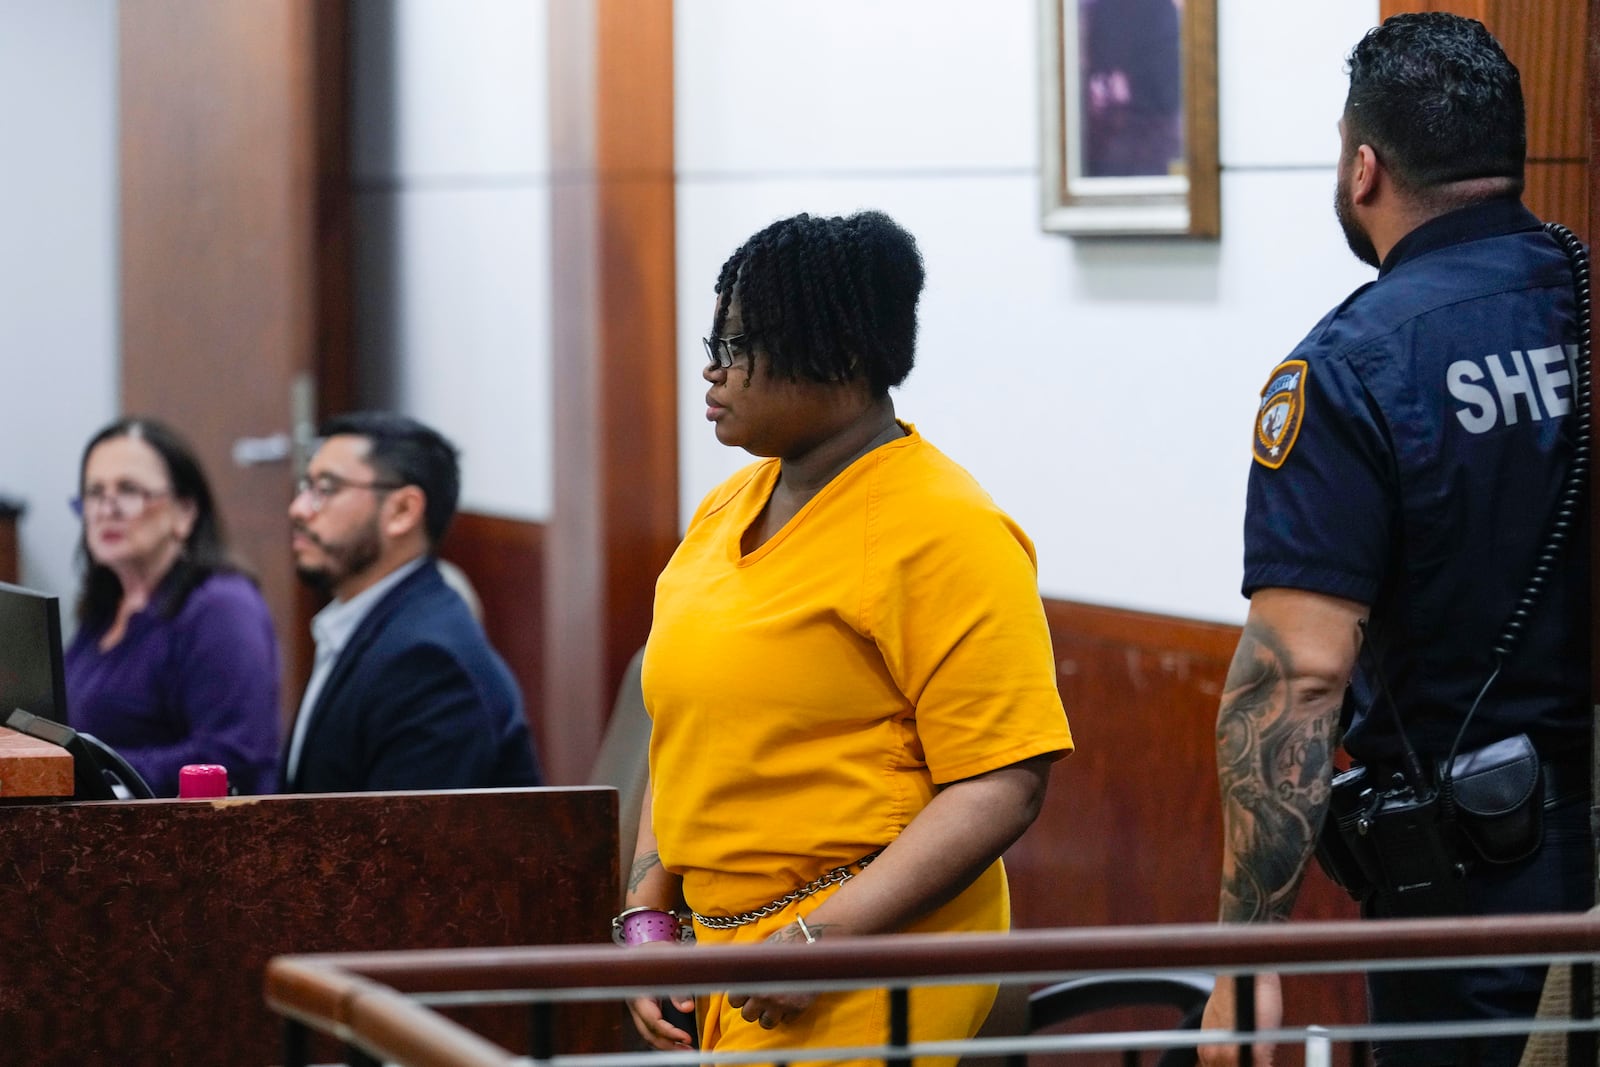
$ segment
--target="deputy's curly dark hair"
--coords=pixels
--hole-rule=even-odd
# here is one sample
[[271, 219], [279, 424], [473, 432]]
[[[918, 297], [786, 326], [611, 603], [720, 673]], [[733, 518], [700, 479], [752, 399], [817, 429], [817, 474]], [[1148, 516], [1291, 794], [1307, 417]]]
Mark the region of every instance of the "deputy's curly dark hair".
[[914, 238], [882, 212], [866, 211], [844, 217], [815, 217], [804, 213], [775, 222], [750, 237], [723, 265], [714, 288], [719, 295], [712, 334], [722, 335], [730, 299], [738, 298], [746, 344], [763, 348], [773, 373], [792, 380], [839, 381], [864, 378], [875, 397], [904, 382], [913, 367], [917, 325], [916, 308], [925, 278], [922, 259]]
[[1482, 178], [1508, 178], [1507, 192], [1521, 193], [1526, 152], [1526, 118], [1519, 72], [1487, 29], [1478, 21], [1441, 11], [1395, 15], [1367, 33], [1348, 58], [1350, 86], [1344, 115], [1351, 143], [1370, 143], [1399, 184], [1416, 193], [1457, 181]]

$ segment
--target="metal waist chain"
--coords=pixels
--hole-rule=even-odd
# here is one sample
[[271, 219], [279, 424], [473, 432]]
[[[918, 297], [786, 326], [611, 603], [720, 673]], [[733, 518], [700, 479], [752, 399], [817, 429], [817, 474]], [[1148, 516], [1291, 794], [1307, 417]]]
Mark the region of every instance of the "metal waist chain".
[[752, 910], [727, 916], [708, 916], [692, 911], [694, 922], [708, 929], [723, 930], [732, 929], [749, 924], [781, 911], [789, 905], [813, 895], [829, 886], [842, 883], [851, 879], [857, 871], [865, 869], [880, 853], [874, 852], [853, 863], [834, 868], [815, 879], [779, 898]]

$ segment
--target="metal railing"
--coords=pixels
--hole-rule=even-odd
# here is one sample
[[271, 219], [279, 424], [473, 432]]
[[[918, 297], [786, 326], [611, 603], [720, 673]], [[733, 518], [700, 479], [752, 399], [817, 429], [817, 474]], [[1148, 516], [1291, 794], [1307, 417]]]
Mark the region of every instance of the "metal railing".
[[[1039, 984], [1087, 975], [1203, 970], [1238, 983], [1242, 1017], [1235, 1031], [1146, 1031], [1005, 1036], [969, 1042], [906, 1043], [903, 995], [891, 1045], [868, 1049], [804, 1050], [804, 1060], [869, 1056], [904, 1063], [917, 1056], [1007, 1056], [1014, 1064], [1030, 1053], [1166, 1048], [1254, 1040], [1283, 1044], [1356, 1042], [1433, 1034], [1473, 1036], [1512, 1032], [1565, 1033], [1571, 1063], [1595, 1064], [1596, 1023], [1592, 1017], [1593, 964], [1600, 959], [1600, 921], [1585, 914], [1406, 921], [1296, 923], [1261, 926], [1177, 925], [1018, 931], [1008, 935], [911, 935], [823, 940], [813, 945], [704, 946], [684, 951], [623, 951], [609, 945], [352, 953], [277, 957], [267, 967], [266, 1000], [284, 1018], [287, 1067], [303, 1067], [312, 1029], [344, 1041], [351, 1064], [395, 1063], [407, 1067], [508, 1067], [552, 1060], [567, 1067], [772, 1062], [774, 1053], [559, 1053], [567, 1044], [555, 1028], [555, 1005], [732, 988], [750, 991], [884, 987], [896, 992], [920, 984]], [[1255, 973], [1322, 974], [1380, 969], [1417, 969], [1532, 962], [1572, 965], [1572, 1010], [1558, 1019], [1399, 1026], [1345, 1025], [1257, 1030], [1251, 1022]], [[530, 1038], [525, 1056], [504, 1050], [433, 1010], [472, 1004], [525, 1005]]]

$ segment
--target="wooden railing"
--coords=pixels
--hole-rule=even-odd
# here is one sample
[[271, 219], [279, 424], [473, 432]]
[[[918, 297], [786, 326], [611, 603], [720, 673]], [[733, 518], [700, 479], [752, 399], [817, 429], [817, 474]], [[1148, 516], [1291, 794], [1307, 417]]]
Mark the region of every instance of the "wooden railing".
[[[286, 1017], [286, 1063], [302, 1065], [309, 1029], [345, 1040], [356, 1064], [381, 1059], [408, 1067], [506, 1067], [528, 1063], [434, 1013], [432, 1006], [524, 1002], [530, 1008], [530, 1056], [550, 1060], [565, 1043], [552, 1022], [555, 1006], [576, 1001], [621, 1000], [633, 994], [717, 989], [899, 987], [957, 977], [1004, 983], [1039, 983], [1091, 973], [1206, 970], [1236, 981], [1247, 998], [1257, 971], [1308, 973], [1351, 971], [1401, 960], [1420, 968], [1525, 958], [1573, 964], [1573, 989], [1592, 989], [1593, 965], [1600, 957], [1600, 921], [1585, 915], [1438, 920], [1303, 923], [1252, 927], [1196, 925], [1029, 931], [1009, 935], [905, 936], [825, 940], [810, 946], [760, 945], [702, 947], [686, 951], [628, 952], [607, 945], [281, 956], [268, 966], [266, 991], [269, 1007]], [[985, 1055], [1096, 1047], [1079, 1035], [1053, 1038], [1019, 1036], [994, 1039], [978, 1048], [927, 1045], [906, 1047], [905, 1055], [975, 1051]], [[1580, 1058], [1594, 1063], [1591, 1000], [1580, 993], [1569, 1016], [1518, 1025], [1534, 1032], [1567, 1031]], [[1334, 1042], [1419, 1034], [1393, 1027], [1341, 1026], [1327, 1032]], [[1126, 1048], [1195, 1043], [1193, 1033], [1184, 1038], [1129, 1034]], [[650, 1053], [656, 1063], [738, 1061], [738, 1056]], [[1308, 1036], [1305, 1028], [1257, 1032], [1256, 1037], [1295, 1044]], [[627, 1058], [588, 1056], [584, 1062], [628, 1062]], [[1242, 1035], [1217, 1030], [1206, 1035], [1213, 1041]], [[1472, 1032], [1473, 1024], [1453, 1024], [1458, 1033]]]

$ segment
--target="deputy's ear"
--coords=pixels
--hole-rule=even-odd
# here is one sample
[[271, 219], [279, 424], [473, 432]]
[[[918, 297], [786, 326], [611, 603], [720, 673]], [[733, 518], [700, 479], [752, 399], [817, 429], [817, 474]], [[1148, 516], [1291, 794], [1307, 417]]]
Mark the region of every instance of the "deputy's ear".
[[384, 504], [383, 529], [392, 540], [403, 537], [424, 524], [426, 507], [426, 494], [419, 486], [406, 485], [389, 492]]
[[1363, 204], [1369, 203], [1378, 190], [1384, 175], [1384, 168], [1375, 151], [1369, 144], [1363, 143], [1357, 147], [1352, 168], [1350, 190], [1353, 202]]

